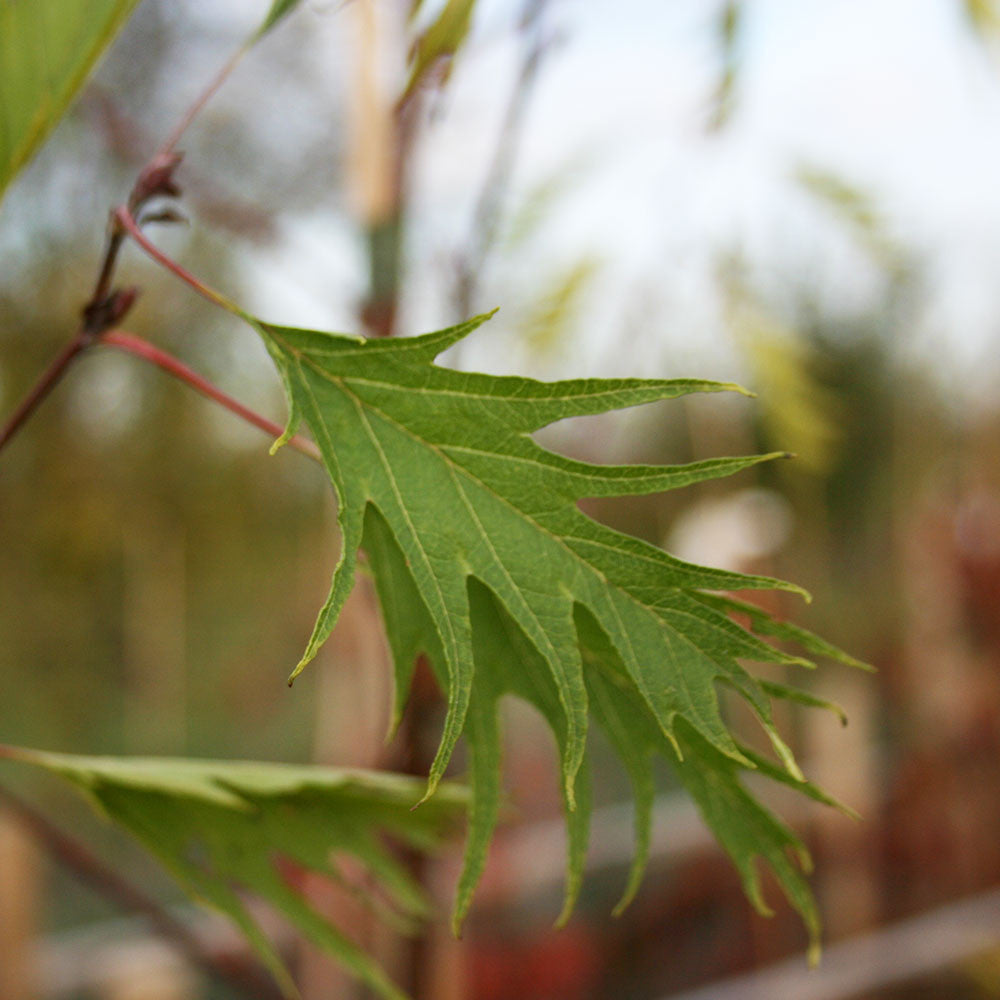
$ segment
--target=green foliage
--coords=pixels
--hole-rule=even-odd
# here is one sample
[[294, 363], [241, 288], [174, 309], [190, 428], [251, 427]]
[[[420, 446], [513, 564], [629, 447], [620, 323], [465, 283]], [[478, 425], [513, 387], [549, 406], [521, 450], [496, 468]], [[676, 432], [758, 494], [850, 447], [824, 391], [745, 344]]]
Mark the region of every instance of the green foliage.
[[[367, 955], [314, 911], [295, 883], [307, 871], [341, 881], [335, 851], [357, 858], [392, 899], [384, 914], [409, 926], [428, 911], [418, 887], [379, 839], [386, 833], [422, 850], [433, 848], [460, 806], [469, 805], [469, 836], [452, 919], [456, 932], [468, 911], [500, 812], [502, 783], [498, 702], [509, 693], [532, 703], [546, 719], [558, 748], [568, 849], [565, 920], [580, 892], [591, 814], [587, 734], [592, 720], [605, 733], [630, 778], [635, 799], [636, 851], [619, 911], [638, 890], [649, 853], [654, 756], [665, 757], [737, 867], [753, 905], [767, 913], [755, 861], [766, 860], [816, 944], [820, 923], [803, 871], [809, 859], [800, 841], [751, 794], [742, 779], [751, 772], [828, 804], [838, 805], [805, 779], [772, 722], [772, 698], [843, 713], [839, 708], [791, 685], [756, 679], [744, 660], [811, 667], [812, 663], [764, 641], [765, 636], [853, 666], [862, 664], [805, 630], [776, 621], [760, 608], [712, 592], [749, 589], [801, 590], [784, 581], [692, 565], [589, 519], [577, 506], [584, 499], [647, 494], [719, 478], [787, 453], [710, 459], [679, 466], [602, 466], [570, 459], [541, 448], [530, 435], [554, 421], [737, 386], [694, 379], [585, 379], [550, 383], [453, 371], [433, 364], [438, 355], [488, 319], [484, 315], [445, 330], [399, 341], [372, 340], [272, 325], [250, 317], [282, 376], [291, 411], [281, 443], [307, 422], [338, 497], [342, 549], [329, 594], [293, 679], [327, 639], [352, 588], [359, 551], [367, 550], [394, 659], [397, 725], [406, 704], [417, 658], [426, 655], [447, 697], [447, 714], [426, 787], [408, 778], [364, 772], [255, 763], [78, 757], [7, 748], [4, 755], [47, 769], [81, 787], [110, 819], [126, 828], [164, 862], [184, 887], [234, 919], [290, 997], [296, 994], [291, 978], [244, 904], [244, 889], [270, 903], [383, 998], [403, 995]], [[137, 0], [0, 0], [0, 193], [48, 134]], [[439, 63], [453, 59], [469, 33], [476, 0], [446, 0], [414, 46], [404, 102]], [[586, 260], [567, 273], [534, 321], [540, 339], [559, 336], [593, 270]], [[738, 742], [719, 707], [719, 684], [747, 703], [771, 741], [778, 763]], [[730, 106], [740, 3], [726, 3], [721, 27], [726, 63], [718, 101], [720, 125]], [[861, 230], [873, 229], [870, 213], [848, 190], [811, 175], [802, 181], [842, 208]], [[809, 417], [798, 360], [772, 350], [770, 367]], [[441, 781], [462, 735], [468, 741], [470, 797]], [[245, 49], [284, 18], [299, 0], [275, 0]], [[824, 427], [799, 419], [820, 440]]]
[[961, 0], [961, 5], [964, 9], [964, 13], [970, 24], [976, 32], [985, 37], [995, 32], [1000, 22], [1000, 15], [995, 0]]
[[273, 0], [272, 5], [268, 12], [255, 37], [258, 38], [269, 32], [272, 28], [295, 8], [299, 4], [300, 0]]
[[275, 907], [297, 930], [330, 953], [383, 998], [402, 1000], [404, 995], [360, 948], [333, 927], [311, 907], [294, 883], [298, 876], [312, 871], [342, 882], [334, 852], [354, 856], [376, 879], [393, 906], [382, 914], [406, 927], [429, 913], [419, 888], [381, 840], [382, 833], [424, 850], [433, 848], [464, 802], [463, 790], [447, 785], [433, 803], [413, 811], [422, 785], [414, 779], [390, 774], [312, 766], [146, 758], [84, 757], [11, 748], [7, 756], [50, 770], [80, 787], [108, 818], [127, 829], [161, 860], [186, 890], [234, 919], [288, 996], [296, 997], [296, 989], [279, 956], [248, 911], [242, 894], [248, 891]]
[[[418, 87], [427, 72], [441, 59], [454, 57], [468, 35], [476, 0], [447, 0], [437, 17], [413, 45], [411, 72], [404, 94], [404, 99]], [[415, 4], [411, 11], [411, 17], [416, 16], [420, 6]]]
[[792, 471], [822, 477], [829, 473], [838, 456], [842, 422], [838, 397], [816, 376], [815, 348], [794, 328], [783, 321], [753, 296], [742, 282], [730, 276], [725, 282], [730, 330], [749, 363], [755, 386], [761, 390], [761, 422], [768, 442], [779, 442], [795, 454], [797, 461]]
[[600, 261], [594, 256], [584, 256], [557, 273], [552, 281], [545, 286], [543, 294], [532, 305], [520, 326], [522, 334], [530, 347], [540, 354], [550, 353], [565, 343], [581, 308], [582, 302], [600, 270]]
[[24, 166], [65, 112], [101, 54], [124, 24], [138, 0], [0, 0], [0, 196], [20, 169]]
[[[406, 699], [417, 653], [427, 654], [448, 697], [442, 740], [430, 771], [427, 797], [433, 792], [463, 731], [469, 744], [473, 802], [466, 862], [456, 901], [456, 925], [466, 912], [496, 819], [500, 793], [496, 700], [510, 691], [534, 703], [548, 720], [560, 749], [563, 797], [570, 834], [567, 914], [579, 889], [589, 814], [585, 743], [590, 716], [609, 734], [632, 778], [637, 802], [639, 848], [626, 896], [634, 892], [644, 865], [652, 793], [650, 757], [657, 751], [669, 758], [741, 871], [752, 900], [762, 905], [751, 860], [755, 853], [766, 857], [815, 936], [818, 921], [807, 888], [783, 852], [795, 839], [741, 788], [738, 772], [756, 769], [821, 797], [804, 779], [772, 723], [768, 693], [740, 663], [741, 659], [812, 665], [767, 644], [735, 623], [707, 590], [769, 588], [799, 591], [787, 582], [685, 564], [649, 544], [606, 528], [585, 516], [576, 505], [583, 498], [658, 492], [730, 474], [779, 454], [706, 460], [682, 466], [603, 466], [574, 461], [541, 448], [529, 435], [552, 421], [701, 392], [734, 389], [732, 385], [693, 380], [592, 379], [545, 383], [525, 378], [462, 373], [433, 365], [434, 358], [489, 318], [484, 316], [436, 333], [397, 341], [367, 340], [254, 322], [282, 375], [291, 408], [286, 437], [307, 421], [338, 495], [342, 550], [328, 598], [294, 678], [328, 636], [350, 590], [358, 548], [368, 550], [395, 660], [398, 718]], [[766, 731], [785, 770], [766, 765], [735, 741], [720, 712], [715, 683], [723, 682], [747, 701]], [[797, 639], [846, 661], [841, 653], [797, 629]], [[777, 686], [769, 694], [803, 700], [795, 691]], [[755, 624], [782, 630], [758, 609]]]

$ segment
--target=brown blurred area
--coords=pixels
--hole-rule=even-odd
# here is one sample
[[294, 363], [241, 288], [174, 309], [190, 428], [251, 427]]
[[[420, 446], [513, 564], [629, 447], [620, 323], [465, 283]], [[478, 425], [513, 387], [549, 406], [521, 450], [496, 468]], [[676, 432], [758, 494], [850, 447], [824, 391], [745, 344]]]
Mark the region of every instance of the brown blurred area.
[[[806, 969], [804, 928], [766, 879], [772, 919], [754, 913], [731, 866], [663, 769], [650, 871], [635, 903], [612, 919], [633, 849], [626, 775], [595, 735], [595, 815], [587, 882], [574, 920], [555, 932], [565, 855], [553, 745], [543, 722], [522, 704], [507, 704], [509, 807], [463, 940], [452, 940], [443, 917], [418, 942], [401, 942], [320, 881], [309, 889], [318, 908], [345, 922], [421, 1000], [811, 1000], [982, 1000], [1000, 996], [1000, 400], [981, 388], [966, 398], [946, 340], [921, 353], [917, 332], [939, 313], [934, 254], [838, 164], [785, 156], [786, 197], [813, 207], [793, 218], [779, 214], [751, 233], [695, 219], [681, 243], [651, 238], [640, 269], [623, 270], [624, 239], [587, 243], [579, 219], [602, 210], [620, 137], [595, 111], [590, 149], [569, 148], [555, 170], [532, 145], [565, 114], [557, 103], [600, 3], [484, 1], [453, 72], [394, 112], [405, 58], [406, 3], [358, 0], [346, 5], [308, 3], [247, 59], [184, 142], [185, 226], [164, 227], [155, 237], [195, 273], [271, 319], [383, 335], [415, 334], [500, 303], [502, 313], [451, 361], [540, 376], [623, 374], [741, 379], [759, 398], [682, 401], [545, 431], [549, 446], [593, 461], [668, 462], [785, 448], [798, 458], [669, 495], [589, 502], [590, 515], [693, 560], [793, 579], [815, 595], [809, 607], [785, 595], [771, 609], [820, 633], [878, 668], [873, 675], [824, 664], [800, 683], [847, 711], [846, 729], [833, 714], [781, 706], [777, 720], [810, 777], [860, 812], [860, 822], [777, 794], [773, 804], [810, 846], [828, 946], [821, 967]], [[81, 362], [0, 457], [0, 741], [63, 751], [261, 758], [426, 770], [442, 715], [432, 678], [422, 670], [399, 736], [385, 745], [392, 683], [374, 595], [363, 578], [324, 652], [290, 692], [286, 687], [337, 559], [334, 501], [319, 469], [286, 448], [269, 459], [266, 438], [133, 358], [96, 349]], [[242, 4], [145, 1], [67, 119], [0, 208], [0, 414], [10, 409], [70, 332], [100, 255], [104, 221], [150, 150], [254, 22]], [[12, 816], [0, 811], [0, 1000], [190, 1000], [227, 996], [47, 859]], [[253, 336], [131, 252], [122, 272], [144, 289], [129, 328], [170, 350], [247, 404], [280, 421], [282, 392]], [[666, 139], [725, 155], [726, 136], [751, 135], [759, 119], [741, 115], [760, 3], [678, 3], [677, 22], [700, 54], [685, 97], [662, 96], [681, 124]], [[240, 945], [184, 904], [165, 873], [56, 786], [4, 771], [4, 779], [227, 949]], [[668, 173], [650, 180], [654, 201], [622, 194], [621, 224], [669, 234], [691, 192]], [[364, 996], [323, 956], [283, 939], [307, 1000]], [[939, 42], [975, 50], [1000, 93], [989, 3], [949, 3], [963, 30]], [[459, 863], [459, 846], [420, 873], [445, 915]], [[646, 80], [593, 63], [624, 118]], [[637, 23], [654, 8], [636, 0], [611, 44], [644, 52]], [[825, 256], [797, 251], [832, 241], [847, 256], [829, 290]], [[735, 702], [730, 716], [748, 742], [767, 745]], [[996, 348], [986, 342], [977, 365], [985, 383], [997, 372]], [[844, 271], [870, 293], [837, 303]], [[1000, 300], [985, 324], [996, 338]], [[689, 256], [708, 263], [694, 280]]]

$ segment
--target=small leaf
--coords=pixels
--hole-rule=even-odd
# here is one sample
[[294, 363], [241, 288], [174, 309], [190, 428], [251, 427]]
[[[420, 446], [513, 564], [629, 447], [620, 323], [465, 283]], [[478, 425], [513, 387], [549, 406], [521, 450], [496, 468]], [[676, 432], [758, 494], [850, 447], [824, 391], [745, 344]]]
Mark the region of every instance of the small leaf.
[[432, 849], [465, 800], [461, 790], [449, 785], [441, 798], [416, 812], [411, 808], [420, 796], [420, 783], [408, 777], [357, 770], [249, 762], [74, 756], [14, 748], [6, 756], [52, 771], [80, 787], [107, 818], [128, 830], [163, 862], [186, 891], [229, 916], [240, 928], [289, 998], [299, 995], [287, 969], [248, 911], [243, 894], [251, 892], [280, 911], [300, 932], [328, 952], [361, 981], [386, 1000], [405, 1000], [405, 996], [365, 952], [323, 918], [280, 871], [284, 861], [339, 881], [332, 854], [341, 851], [353, 855], [373, 874], [403, 918], [426, 917], [428, 908], [417, 885], [380, 840], [383, 832], [422, 849]]
[[0, 0], [0, 197], [20, 169], [25, 165], [64, 114], [104, 50], [122, 27], [138, 0]]
[[427, 71], [440, 59], [454, 57], [468, 35], [476, 0], [447, 0], [438, 16], [413, 46], [412, 65], [409, 79], [403, 95], [403, 101], [418, 87]]

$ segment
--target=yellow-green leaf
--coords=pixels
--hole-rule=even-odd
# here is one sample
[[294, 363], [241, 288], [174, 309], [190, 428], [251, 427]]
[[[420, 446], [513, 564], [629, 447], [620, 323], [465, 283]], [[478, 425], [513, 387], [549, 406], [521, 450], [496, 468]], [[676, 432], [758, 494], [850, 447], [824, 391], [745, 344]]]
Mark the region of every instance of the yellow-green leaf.
[[20, 169], [25, 165], [66, 111], [101, 54], [124, 24], [139, 0], [0, 0], [0, 196]]

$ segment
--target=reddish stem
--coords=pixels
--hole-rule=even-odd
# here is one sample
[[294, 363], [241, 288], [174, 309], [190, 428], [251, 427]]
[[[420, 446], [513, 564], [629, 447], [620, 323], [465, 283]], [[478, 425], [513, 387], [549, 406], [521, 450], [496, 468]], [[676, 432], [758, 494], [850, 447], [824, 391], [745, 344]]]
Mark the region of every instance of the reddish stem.
[[91, 342], [81, 329], [52, 361], [0, 430], [0, 449], [2, 449], [60, 380], [69, 366], [79, 353]]
[[235, 51], [186, 111], [181, 119], [157, 152], [158, 156], [167, 157], [172, 155], [183, 134], [195, 118], [223, 84], [249, 49], [249, 45], [245, 44]]
[[[256, 427], [276, 438], [283, 434], [282, 427], [250, 409], [224, 392], [178, 359], [145, 340], [123, 330], [112, 330], [103, 334], [99, 339], [101, 343], [111, 345], [150, 362]], [[317, 461], [321, 461], [321, 455], [316, 445], [308, 439], [295, 435], [286, 442], [289, 446]]]
[[154, 260], [176, 276], [205, 298], [232, 313], [242, 316], [242, 311], [235, 304], [220, 293], [206, 285], [170, 257], [160, 250], [145, 236], [136, 220], [127, 207], [123, 205], [115, 210], [114, 217], [131, 238]]

